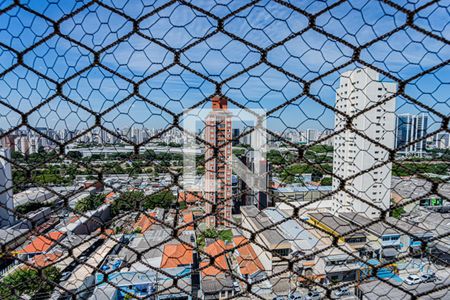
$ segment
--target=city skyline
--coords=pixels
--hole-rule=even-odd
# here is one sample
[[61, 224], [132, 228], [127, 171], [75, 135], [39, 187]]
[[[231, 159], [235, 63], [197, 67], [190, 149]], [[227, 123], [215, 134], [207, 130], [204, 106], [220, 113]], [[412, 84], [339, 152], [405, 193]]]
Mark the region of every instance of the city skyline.
[[[221, 93], [248, 108], [261, 108], [269, 110], [303, 93], [303, 84], [296, 79], [310, 80], [334, 68], [342, 68], [311, 84], [310, 93], [333, 107], [335, 90], [340, 74], [361, 66], [357, 63], [350, 63], [352, 49], [311, 29], [272, 50], [266, 56], [272, 66], [263, 63], [228, 81], [229, 75], [259, 61], [257, 50], [234, 40], [220, 32], [181, 55], [181, 62], [200, 73], [203, 78], [179, 66], [175, 66], [141, 83], [138, 92], [147, 99], [176, 114], [215, 94], [215, 82], [225, 81]], [[64, 95], [93, 112], [100, 112], [123, 100], [134, 91], [132, 84], [168, 65], [173, 56], [169, 51], [134, 34], [117, 46], [101, 53], [101, 63], [129, 79], [124, 79], [97, 65], [63, 84], [62, 91]], [[1, 104], [4, 103], [27, 112], [56, 93], [56, 83], [63, 76], [69, 76], [92, 62], [92, 54], [61, 38], [52, 38], [24, 57], [24, 63], [42, 73], [38, 74], [19, 66], [5, 75], [0, 85], [0, 127], [8, 127], [20, 124], [20, 115]], [[361, 58], [368, 63], [404, 80], [450, 58], [449, 47], [414, 30], [408, 30], [393, 35], [362, 51]], [[244, 10], [234, 19], [225, 23], [225, 28], [234, 34], [243, 36], [256, 46], [264, 48], [287, 37], [291, 30], [300, 30], [308, 25], [306, 17], [279, 4], [271, 2], [263, 5], [275, 15], [273, 17], [263, 9]], [[361, 12], [377, 25], [350, 35], [353, 29], [359, 29], [357, 23], [352, 24], [351, 19], [360, 20], [361, 16], [355, 14], [344, 17], [346, 32], [331, 14], [344, 14], [351, 9], [346, 3], [319, 17], [316, 22], [334, 35], [343, 35], [345, 41], [359, 45], [388, 31], [406, 20], [406, 16], [389, 6], [375, 2], [361, 6]], [[76, 15], [77, 22], [84, 21], [83, 26], [69, 20], [61, 24], [61, 31], [91, 47], [108, 44], [115, 37], [120, 37], [130, 30], [130, 22], [105, 9], [97, 9], [95, 4], [96, 15], [88, 9]], [[150, 26], [146, 33], [162, 43], [181, 49], [211, 32], [216, 22], [199, 12], [195, 14], [183, 5], [171, 5], [164, 11], [168, 19], [175, 11], [181, 23], [186, 25], [186, 30], [179, 29], [168, 32], [169, 25], [149, 18], [142, 22], [142, 27]], [[61, 129], [86, 128], [95, 124], [95, 119], [88, 111], [57, 97], [28, 117], [29, 124], [35, 127], [44, 126]], [[309, 98], [302, 97], [275, 112], [268, 119], [268, 127], [279, 131], [286, 127], [277, 118], [296, 120], [290, 126], [297, 126], [309, 123], [308, 127], [319, 129], [333, 128], [333, 112]], [[445, 65], [406, 84], [404, 93], [444, 115], [449, 115], [448, 97], [449, 67]], [[163, 128], [172, 122], [170, 114], [134, 96], [103, 117], [101, 122], [116, 128], [130, 126], [133, 121], [121, 116], [126, 112], [147, 126]], [[0, 20], [1, 37], [4, 42], [22, 49], [46, 36], [50, 25], [38, 17], [34, 22], [35, 32], [26, 31], [28, 43], [17, 38], [11, 26], [25, 26], [16, 23], [17, 19], [30, 13], [15, 8], [8, 19]], [[50, 18], [56, 18], [63, 11], [71, 11], [83, 3], [68, 3], [58, 10], [52, 5], [30, 3], [32, 9], [50, 14]], [[418, 113], [425, 110], [398, 95], [396, 112], [401, 113]], [[149, 9], [127, 4], [120, 7], [137, 18]], [[109, 32], [98, 24], [97, 16], [115, 20], [115, 31]], [[317, 12], [324, 5], [306, 1], [301, 5], [308, 11]], [[256, 29], [238, 25], [238, 20], [244, 17], [255, 22]], [[5, 69], [14, 62], [14, 57], [2, 56], [0, 63]], [[83, 29], [92, 26], [96, 34], [80, 35]], [[201, 7], [212, 7], [207, 1], [194, 1]], [[229, 9], [218, 5], [214, 10], [221, 14]], [[409, 46], [400, 53], [396, 50], [409, 41]], [[439, 118], [432, 114], [430, 124], [439, 122]], [[282, 73], [273, 68], [282, 66], [288, 72]], [[157, 0], [152, 7], [157, 7], [165, 2]], [[118, 6], [115, 0], [108, 0], [109, 5]], [[58, 52], [71, 53], [63, 58]], [[427, 27], [419, 16], [417, 22]], [[194, 36], [185, 35], [191, 29]], [[281, 26], [285, 21], [290, 27]], [[54, 46], [59, 52], [50, 51]], [[202, 64], [196, 62], [203, 57]], [[314, 122], [319, 117], [320, 123]], [[437, 53], [426, 53], [432, 50]]]
[[9, 0], [0, 2], [0, 256], [0, 299], [111, 300], [145, 299], [220, 300], [228, 299], [317, 300], [328, 299], [365, 300], [423, 298], [450, 299], [450, 126], [450, 67], [449, 2], [409, 0], [260, 0], [100, 0]]

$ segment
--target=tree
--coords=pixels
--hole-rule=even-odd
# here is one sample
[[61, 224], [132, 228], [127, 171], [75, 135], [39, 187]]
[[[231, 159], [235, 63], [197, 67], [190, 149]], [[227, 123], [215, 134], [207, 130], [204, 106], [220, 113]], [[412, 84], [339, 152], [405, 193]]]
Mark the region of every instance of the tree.
[[60, 270], [53, 266], [51, 266], [44, 269], [42, 277], [40, 277], [38, 272], [36, 269], [28, 268], [19, 269], [16, 271], [5, 277], [0, 285], [0, 299], [5, 299], [12, 300], [21, 299], [23, 295], [33, 296], [39, 293], [49, 293], [55, 288], [48, 282], [57, 282], [60, 277]]
[[146, 150], [143, 155], [143, 156], [146, 160], [150, 160], [152, 161], [156, 159], [156, 154], [154, 150]]
[[81, 157], [83, 157], [81, 152], [79, 151], [70, 151], [67, 153], [67, 157], [72, 159], [79, 160], [83, 158]]
[[137, 210], [139, 210], [145, 197], [144, 193], [141, 191], [129, 191], [123, 193], [116, 199], [114, 201], [112, 205], [112, 211], [113, 215], [116, 215], [122, 212]]
[[151, 195], [146, 196], [144, 200], [144, 204], [143, 205], [145, 209], [152, 209], [157, 207], [164, 208], [169, 208], [173, 204], [176, 199], [172, 192], [170, 191], [161, 191], [161, 192]]
[[218, 231], [217, 229], [213, 228], [207, 228], [202, 232], [198, 235], [197, 242], [197, 243], [202, 249], [205, 245], [206, 239], [218, 239], [222, 240], [226, 242], [231, 242], [233, 237], [233, 233], [230, 229]]
[[270, 150], [267, 154], [267, 159], [271, 164], [276, 165], [284, 165], [286, 162], [285, 158], [283, 157], [279, 151], [275, 150]]
[[75, 208], [74, 208], [76, 212], [83, 213], [97, 208], [103, 204], [105, 200], [106, 196], [105, 194], [94, 194], [86, 197], [80, 200], [76, 203]]
[[33, 202], [28, 202], [22, 205], [17, 206], [16, 209], [17, 212], [22, 214], [26, 214], [30, 212], [35, 211], [43, 207], [54, 207], [54, 203], [44, 202], [39, 202], [31, 201]]
[[332, 184], [332, 178], [330, 177], [325, 177], [321, 179], [320, 184], [322, 186], [331, 186]]
[[398, 207], [394, 209], [391, 212], [391, 216], [397, 219], [400, 219], [403, 214], [406, 213], [406, 212], [403, 207]]

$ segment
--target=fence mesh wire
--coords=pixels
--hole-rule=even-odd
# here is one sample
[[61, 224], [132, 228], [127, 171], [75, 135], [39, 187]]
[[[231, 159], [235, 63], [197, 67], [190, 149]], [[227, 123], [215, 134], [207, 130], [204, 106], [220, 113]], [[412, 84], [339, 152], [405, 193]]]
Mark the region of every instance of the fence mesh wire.
[[[449, 114], [449, 1], [379, 0], [300, 1], [152, 0], [147, 1], [87, 0], [0, 1], [0, 214], [1, 218], [0, 299], [334, 299], [450, 299], [449, 288]], [[251, 172], [260, 169], [259, 179], [266, 188], [257, 191], [233, 162], [231, 155]], [[190, 179], [200, 182], [196, 190], [189, 189], [185, 165], [195, 161]], [[196, 146], [187, 148], [188, 137]], [[264, 148], [263, 159], [256, 154]]]

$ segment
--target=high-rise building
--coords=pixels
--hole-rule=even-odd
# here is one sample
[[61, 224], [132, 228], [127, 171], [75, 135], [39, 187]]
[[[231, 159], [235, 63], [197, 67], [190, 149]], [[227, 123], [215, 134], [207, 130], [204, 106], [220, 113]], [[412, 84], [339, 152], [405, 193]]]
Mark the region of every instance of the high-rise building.
[[[335, 131], [345, 130], [335, 136], [334, 140], [333, 161], [333, 173], [340, 178], [345, 179], [356, 176], [346, 181], [344, 190], [340, 190], [340, 180], [333, 177], [333, 190], [339, 190], [333, 195], [332, 210], [336, 212], [356, 212], [365, 214], [370, 218], [375, 218], [379, 216], [380, 212], [377, 208], [384, 210], [389, 208], [390, 204], [391, 174], [392, 163], [385, 163], [389, 158], [389, 153], [379, 145], [393, 149], [395, 140], [395, 97], [389, 98], [396, 90], [396, 83], [380, 82], [378, 73], [368, 68], [354, 70], [343, 73], [340, 78], [340, 85], [337, 90], [336, 101], [336, 109], [350, 117], [370, 107], [375, 106], [353, 119], [349, 128], [348, 118], [337, 113], [335, 117]], [[366, 203], [374, 204], [374, 208]]]
[[1, 146], [4, 148], [11, 149], [15, 149], [15, 135], [9, 134], [5, 136], [4, 136], [1, 141]]
[[207, 217], [206, 223], [210, 227], [224, 225], [228, 225], [226, 220], [231, 220], [232, 216], [232, 147], [231, 143], [232, 139], [232, 125], [231, 116], [227, 107], [227, 99], [216, 96], [212, 98], [212, 110], [206, 118], [205, 139], [210, 145], [206, 145], [205, 158], [205, 182], [204, 197], [206, 201], [205, 206], [206, 213], [212, 215]]
[[306, 134], [307, 144], [317, 141], [319, 137], [319, 133], [317, 129], [307, 129]]
[[428, 116], [423, 113], [416, 115], [408, 114], [404, 114], [398, 115], [396, 122], [396, 148], [400, 148], [397, 153], [409, 156], [423, 156], [426, 149], [426, 139], [424, 139], [427, 133], [428, 120]]
[[11, 159], [10, 149], [0, 148], [0, 228], [8, 227], [14, 224], [15, 219], [12, 210], [14, 208], [13, 203], [12, 178], [11, 165], [6, 159]]
[[[264, 159], [259, 160], [255, 159], [254, 151], [248, 151], [245, 158], [245, 163], [248, 168], [253, 172], [259, 169], [261, 171], [261, 175], [265, 176], [266, 187], [270, 187], [270, 171], [269, 173], [270, 167], [269, 163]], [[245, 205], [253, 205], [257, 206], [260, 210], [264, 209], [271, 205], [270, 197], [267, 191], [250, 191], [247, 195], [247, 200]]]
[[233, 140], [232, 145], [237, 145], [239, 144], [239, 140], [238, 138], [240, 135], [240, 130], [239, 128], [236, 128], [232, 129], [232, 138]]
[[19, 136], [21, 137], [17, 137], [14, 142], [15, 146], [15, 151], [18, 152], [22, 153], [23, 155], [27, 155], [29, 154], [30, 146], [29, 140], [27, 136]]
[[450, 134], [446, 132], [442, 132], [435, 135], [433, 140], [434, 148], [439, 149], [449, 149], [450, 147]]
[[41, 145], [40, 140], [40, 138], [36, 136], [29, 138], [29, 146], [30, 144], [29, 150], [30, 154], [38, 153]]
[[330, 129], [326, 129], [321, 133], [320, 138], [321, 139], [326, 138], [326, 140], [322, 141], [321, 144], [324, 145], [329, 146], [333, 146], [334, 136], [331, 135], [335, 132], [334, 131]]

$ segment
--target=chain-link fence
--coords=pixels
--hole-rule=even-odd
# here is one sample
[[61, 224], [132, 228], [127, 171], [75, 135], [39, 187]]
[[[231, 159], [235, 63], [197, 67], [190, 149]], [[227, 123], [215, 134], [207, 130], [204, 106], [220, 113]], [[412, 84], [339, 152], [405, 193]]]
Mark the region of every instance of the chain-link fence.
[[0, 244], [0, 299], [378, 299], [449, 299], [450, 163], [449, 97], [450, 91], [449, 0], [304, 0], [147, 0], [123, 1], [115, 0], [0, 0]]

